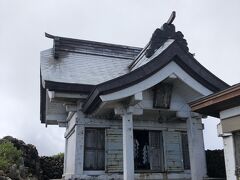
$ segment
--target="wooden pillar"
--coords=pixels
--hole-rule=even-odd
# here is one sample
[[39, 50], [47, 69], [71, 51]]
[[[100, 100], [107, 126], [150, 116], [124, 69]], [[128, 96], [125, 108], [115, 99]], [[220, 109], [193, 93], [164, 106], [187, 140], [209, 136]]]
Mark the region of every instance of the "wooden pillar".
[[201, 117], [197, 116], [196, 117], [196, 113], [190, 113], [190, 114], [187, 120], [187, 129], [188, 133], [189, 149], [190, 160], [191, 170], [191, 178], [194, 180], [201, 180], [205, 177], [207, 176], [206, 167], [206, 161], [204, 145], [203, 136], [203, 125], [201, 119]]
[[64, 158], [64, 164], [63, 175], [67, 174], [66, 173], [66, 169], [67, 157], [67, 153], [68, 155], [67, 150], [67, 140], [65, 136], [65, 145]]
[[132, 112], [129, 112], [125, 111], [122, 116], [122, 120], [123, 136], [123, 160], [124, 176], [124, 180], [134, 180], [134, 156], [133, 137], [133, 117]]
[[124, 180], [134, 180], [134, 153], [133, 134], [133, 114], [136, 115], [142, 115], [143, 113], [143, 109], [134, 107], [134, 106], [142, 100], [142, 92], [140, 92], [131, 97], [130, 96], [130, 101], [128, 105], [123, 106], [119, 106], [119, 107], [114, 109], [115, 113], [122, 116], [122, 120], [123, 140], [123, 166]]
[[76, 125], [75, 128], [76, 139], [75, 158], [75, 175], [81, 175], [83, 174], [83, 170], [84, 154], [84, 127], [80, 125]]
[[84, 135], [85, 137], [84, 117], [83, 113], [80, 111], [79, 110], [77, 114], [78, 116], [76, 122], [75, 129], [75, 133], [76, 137], [75, 142], [76, 142], [75, 146], [75, 175], [80, 176], [78, 175], [83, 175], [84, 163]]
[[225, 164], [227, 180], [237, 180], [236, 173], [235, 175], [236, 166], [235, 159], [234, 142], [233, 135], [230, 133], [225, 133], [225, 135], [223, 135], [224, 151]]

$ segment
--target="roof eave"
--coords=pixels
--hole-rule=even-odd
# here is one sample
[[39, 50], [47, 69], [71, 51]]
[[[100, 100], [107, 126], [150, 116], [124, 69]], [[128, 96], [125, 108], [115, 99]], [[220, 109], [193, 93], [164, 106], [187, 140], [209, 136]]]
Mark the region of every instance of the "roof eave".
[[75, 93], [90, 94], [93, 90], [95, 86], [94, 85], [78, 84], [70, 83], [66, 83], [50, 81], [44, 81], [45, 85], [45, 88], [43, 87], [42, 82], [42, 77], [40, 73], [40, 119], [41, 123], [46, 123], [46, 90], [61, 92]]
[[65, 92], [72, 92], [83, 93], [88, 94], [94, 89], [95, 85], [85, 84], [72, 83], [68, 83], [52, 81], [45, 80], [45, 88], [52, 91]]
[[236, 85], [230, 87], [224, 90], [219, 92], [202, 98], [197, 100], [190, 103], [189, 104], [192, 110], [192, 111], [197, 112], [219, 118], [219, 115], [220, 111], [221, 111], [235, 107], [240, 105], [240, 84], [236, 84]]
[[[165, 50], [158, 56], [150, 62], [127, 74], [109, 81], [105, 82], [101, 84], [97, 85], [94, 91], [89, 97], [87, 101], [84, 105], [82, 110], [86, 113], [91, 113], [91, 112], [94, 108], [91, 107], [98, 107], [93, 103], [96, 102], [100, 102], [95, 99], [100, 99], [100, 95], [109, 93], [117, 91], [137, 83], [147, 78], [159, 70], [173, 60], [178, 58], [173, 58], [179, 56], [179, 53], [185, 53], [179, 57], [184, 58], [189, 58], [196, 63], [197, 62], [193, 57], [193, 56], [183, 50], [179, 50], [179, 46], [180, 45], [175, 42], [174, 42]], [[199, 63], [198, 62], [198, 66], [208, 73], [211, 77], [217, 81], [215, 84], [216, 85], [212, 84], [202, 77], [200, 73], [199, 74], [193, 70], [192, 71], [193, 76], [196, 76], [197, 81], [198, 81], [205, 86], [207, 86], [211, 91], [216, 92], [222, 89], [229, 87], [226, 83], [222, 81], [211, 73]], [[186, 70], [190, 69], [192, 67], [187, 67], [187, 64], [181, 64], [176, 60], [177, 64], [184, 68], [185, 65]]]

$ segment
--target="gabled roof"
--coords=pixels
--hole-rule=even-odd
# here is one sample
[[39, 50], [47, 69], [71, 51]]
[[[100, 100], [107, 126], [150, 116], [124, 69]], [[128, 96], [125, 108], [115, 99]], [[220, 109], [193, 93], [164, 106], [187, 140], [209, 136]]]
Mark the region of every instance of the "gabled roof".
[[90, 94], [96, 85], [123, 75], [129, 72], [129, 65], [140, 52], [142, 48], [133, 47], [99, 42], [82, 40], [75, 39], [56, 36], [51, 35], [46, 33], [46, 37], [53, 39], [53, 48], [41, 52], [40, 72], [41, 80], [41, 98], [40, 100], [41, 122], [45, 122], [46, 102], [46, 89], [53, 91], [64, 92], [70, 92]]
[[141, 48], [110, 44], [91, 41], [79, 40], [61, 37], [54, 36], [47, 34], [47, 37], [50, 37], [54, 39], [54, 44], [53, 48], [41, 52], [41, 73], [43, 81], [49, 81], [61, 83], [82, 84], [96, 85], [101, 83], [115, 78], [125, 74], [129, 72], [128, 66], [134, 59], [141, 50]]
[[208, 96], [204, 97], [192, 102], [189, 104], [192, 110], [192, 111], [200, 113], [205, 115], [209, 115], [214, 117], [218, 117], [218, 119], [220, 115], [219, 113], [224, 110], [232, 108], [238, 106], [240, 106], [240, 83], [235, 85], [234, 85], [224, 90]]
[[45, 89], [50, 89], [54, 91], [79, 92], [89, 93], [89, 97], [83, 107], [83, 112], [90, 114], [102, 103], [100, 95], [116, 92], [120, 90], [136, 84], [146, 79], [166, 66], [173, 61], [198, 82], [212, 92], [216, 92], [225, 89], [229, 86], [210, 72], [199, 63], [188, 50], [187, 43], [181, 32], [176, 32], [173, 24], [165, 23], [162, 28], [155, 31], [149, 43], [144, 49], [126, 46], [109, 44], [90, 41], [79, 40], [59, 37], [46, 34], [46, 36], [54, 39], [54, 45], [53, 49], [42, 52], [41, 57], [41, 68], [42, 84]]
[[133, 85], [149, 77], [164, 67], [169, 63], [173, 61], [181, 67], [185, 71], [201, 84], [213, 92], [217, 92], [221, 90], [225, 89], [229, 86], [210, 72], [199, 63], [195, 59], [192, 55], [182, 49], [180, 44], [173, 42], [170, 46], [155, 58], [151, 61], [145, 64], [131, 72], [125, 75], [103, 83], [97, 85], [90, 95], [83, 109], [85, 113], [91, 113], [99, 106], [101, 102], [100, 95], [111, 93], [115, 92]]
[[100, 84], [96, 86], [94, 90], [90, 95], [87, 101], [83, 107], [84, 113], [91, 113], [101, 104], [101, 100], [100, 95], [102, 95], [115, 92], [133, 85], [149, 77], [164, 67], [173, 60], [177, 64], [190, 75], [201, 84], [213, 92], [217, 92], [226, 88], [230, 86], [218, 78], [209, 71], [198, 62], [188, 50], [187, 43], [183, 36], [182, 32], [176, 32], [174, 25], [170, 24], [164, 24], [162, 28], [155, 31], [150, 41], [146, 47], [142, 50], [139, 56], [134, 60], [130, 66], [132, 71], [124, 75], [106, 82]]

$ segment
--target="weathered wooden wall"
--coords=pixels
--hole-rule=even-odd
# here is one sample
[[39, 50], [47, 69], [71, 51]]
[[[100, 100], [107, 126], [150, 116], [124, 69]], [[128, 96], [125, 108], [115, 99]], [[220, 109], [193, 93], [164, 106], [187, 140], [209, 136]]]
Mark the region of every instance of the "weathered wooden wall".
[[123, 172], [123, 152], [122, 129], [114, 128], [108, 128], [110, 129], [106, 129], [106, 163], [105, 161], [106, 167], [106, 172]]

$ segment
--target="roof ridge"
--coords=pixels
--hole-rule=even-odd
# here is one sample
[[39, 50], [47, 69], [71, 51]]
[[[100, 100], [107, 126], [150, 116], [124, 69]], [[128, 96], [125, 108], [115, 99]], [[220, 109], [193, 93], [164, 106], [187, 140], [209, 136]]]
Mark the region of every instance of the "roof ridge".
[[119, 44], [109, 43], [99, 41], [95, 41], [82, 39], [71, 38], [60, 36], [56, 36], [45, 32], [45, 37], [55, 40], [67, 40], [77, 42], [93, 43], [95, 43], [96, 44], [108, 46], [115, 46], [124, 48], [135, 49], [137, 50], [142, 49], [141, 47], [126, 45]]
[[54, 40], [53, 46], [53, 50], [55, 59], [59, 58], [59, 52], [62, 51], [67, 52], [82, 53], [86, 53], [108, 55], [113, 55], [119, 57], [124, 57], [129, 59], [133, 59], [139, 54], [142, 49], [142, 48], [130, 46], [115, 44], [101, 42], [85, 40], [69, 38], [65, 37], [56, 36], [46, 33], [45, 32], [45, 36]]

